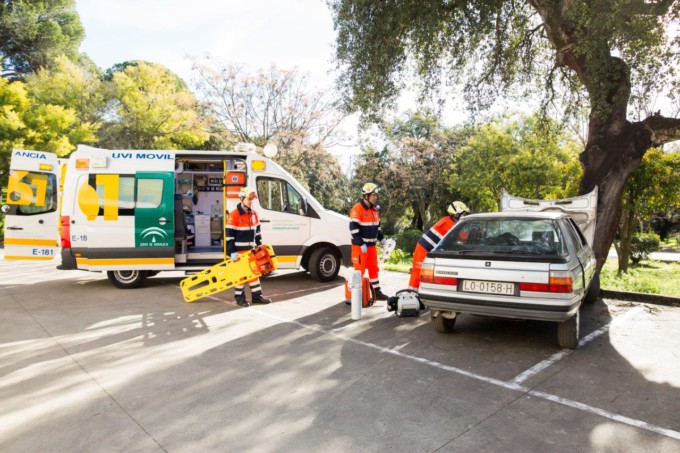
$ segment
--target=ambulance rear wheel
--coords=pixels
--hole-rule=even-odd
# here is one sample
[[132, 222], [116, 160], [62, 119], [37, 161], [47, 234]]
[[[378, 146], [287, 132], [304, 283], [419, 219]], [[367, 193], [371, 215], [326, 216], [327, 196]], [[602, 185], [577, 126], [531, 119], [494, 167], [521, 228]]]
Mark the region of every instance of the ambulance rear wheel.
[[316, 250], [311, 254], [308, 265], [310, 274], [312, 278], [320, 282], [327, 282], [335, 279], [338, 274], [340, 266], [340, 261], [339, 257], [333, 249], [329, 247], [323, 247]]
[[141, 286], [148, 275], [148, 271], [132, 270], [126, 271], [107, 271], [107, 277], [111, 283], [118, 288], [123, 289], [128, 289], [137, 288]]

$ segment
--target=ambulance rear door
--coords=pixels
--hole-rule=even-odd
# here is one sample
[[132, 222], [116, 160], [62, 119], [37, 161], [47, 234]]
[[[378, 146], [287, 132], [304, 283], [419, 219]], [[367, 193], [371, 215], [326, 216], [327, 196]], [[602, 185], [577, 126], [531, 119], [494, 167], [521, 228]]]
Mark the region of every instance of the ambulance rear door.
[[59, 198], [58, 185], [59, 163], [56, 154], [38, 151], [14, 150], [12, 153], [7, 191], [7, 204], [1, 207], [5, 218], [5, 260], [51, 260], [57, 255], [59, 243], [58, 230], [59, 215], [58, 202]]

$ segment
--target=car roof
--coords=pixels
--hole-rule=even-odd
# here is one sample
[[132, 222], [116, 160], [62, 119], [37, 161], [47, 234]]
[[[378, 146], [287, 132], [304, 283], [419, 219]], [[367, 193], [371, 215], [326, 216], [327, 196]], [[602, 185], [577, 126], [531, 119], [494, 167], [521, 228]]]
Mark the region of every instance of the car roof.
[[568, 217], [568, 214], [551, 211], [544, 212], [496, 212], [478, 213], [467, 215], [462, 219], [487, 218], [495, 219], [500, 218], [515, 218], [522, 219], [520, 218], [533, 219], [547, 219], [551, 220], [566, 217]]

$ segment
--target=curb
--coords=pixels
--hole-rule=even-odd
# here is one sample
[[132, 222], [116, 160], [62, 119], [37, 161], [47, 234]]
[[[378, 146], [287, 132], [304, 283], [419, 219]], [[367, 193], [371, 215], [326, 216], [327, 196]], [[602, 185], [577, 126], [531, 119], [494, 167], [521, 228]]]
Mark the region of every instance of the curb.
[[636, 302], [642, 302], [650, 304], [669, 306], [680, 306], [680, 298], [666, 296], [655, 294], [642, 293], [618, 291], [603, 289], [601, 289], [600, 296], [602, 298], [608, 298], [612, 299]]

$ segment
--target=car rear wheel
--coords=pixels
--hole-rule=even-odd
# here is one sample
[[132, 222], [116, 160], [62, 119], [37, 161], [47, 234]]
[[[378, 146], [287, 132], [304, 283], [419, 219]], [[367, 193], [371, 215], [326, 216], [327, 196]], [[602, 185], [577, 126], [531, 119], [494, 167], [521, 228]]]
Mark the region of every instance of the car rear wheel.
[[327, 282], [333, 280], [338, 274], [340, 267], [340, 261], [338, 256], [331, 247], [323, 247], [316, 250], [311, 254], [308, 265], [310, 274], [312, 278], [320, 282]]
[[441, 313], [437, 313], [432, 315], [432, 325], [435, 331], [439, 333], [449, 333], [453, 330], [457, 317], [452, 318], [448, 318], [444, 317]]
[[563, 322], [558, 323], [557, 328], [558, 343], [561, 348], [568, 349], [576, 349], [578, 344], [580, 324], [580, 319], [579, 310], [571, 318]]
[[148, 271], [134, 270], [129, 270], [125, 271], [107, 271], [107, 277], [111, 283], [118, 288], [123, 289], [128, 289], [137, 288], [141, 286], [148, 275]]
[[584, 299], [584, 302], [590, 304], [596, 302], [599, 296], [600, 292], [600, 276], [599, 272], [596, 272], [595, 276], [594, 276], [589, 289]]

